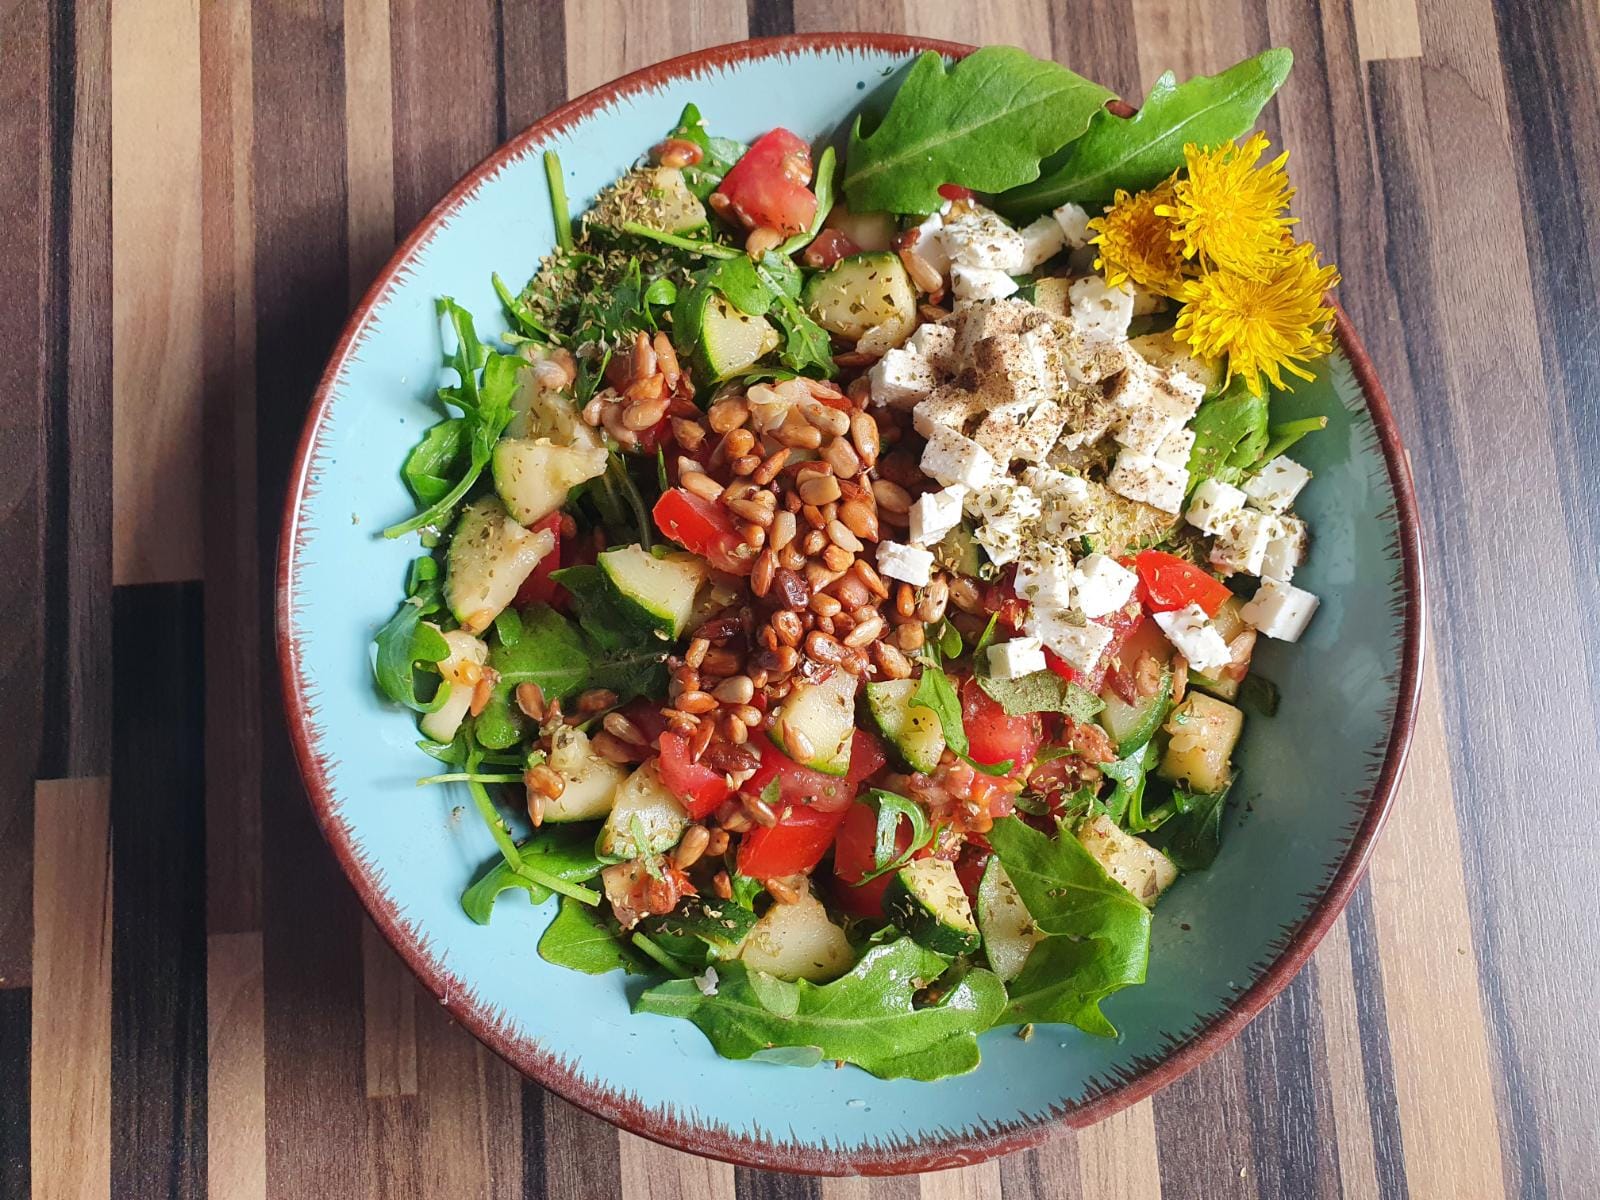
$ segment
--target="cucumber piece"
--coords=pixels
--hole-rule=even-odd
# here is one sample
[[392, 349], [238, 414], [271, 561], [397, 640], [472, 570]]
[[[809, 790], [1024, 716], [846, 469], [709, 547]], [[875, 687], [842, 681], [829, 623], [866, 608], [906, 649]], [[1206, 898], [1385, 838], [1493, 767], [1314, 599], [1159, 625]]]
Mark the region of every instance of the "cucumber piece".
[[1191, 673], [1188, 678], [1189, 686], [1205, 692], [1220, 700], [1233, 703], [1237, 700], [1242, 680], [1235, 680], [1225, 676], [1214, 678]]
[[1165, 717], [1172, 693], [1172, 673], [1170, 668], [1163, 668], [1157, 691], [1151, 696], [1130, 704], [1122, 700], [1113, 687], [1107, 686], [1100, 694], [1104, 705], [1097, 717], [1098, 721], [1115, 742], [1119, 756], [1123, 757], [1147, 743], [1160, 726]]
[[645, 167], [631, 170], [597, 198], [589, 218], [593, 222], [615, 228], [626, 222], [633, 222], [665, 233], [684, 234], [705, 228], [708, 223], [705, 207], [690, 189], [680, 169], [671, 167]]
[[1212, 794], [1224, 788], [1231, 777], [1231, 756], [1242, 731], [1243, 713], [1237, 707], [1200, 692], [1190, 692], [1174, 710], [1164, 729], [1171, 736], [1156, 771], [1161, 777], [1202, 794]]
[[835, 203], [825, 222], [825, 227], [835, 229], [847, 236], [861, 252], [889, 252], [898, 233], [898, 224], [893, 214], [882, 211], [852, 212], [842, 203]]
[[[848, 772], [854, 725], [855, 678], [841, 668], [837, 668], [819, 684], [797, 683], [784, 702], [771, 732], [773, 742], [793, 759], [803, 765], [830, 775], [841, 776]], [[802, 737], [809, 753], [800, 753], [786, 744], [787, 729]]]
[[491, 467], [495, 488], [507, 511], [519, 524], [530, 525], [562, 507], [572, 487], [604, 473], [608, 454], [592, 431], [585, 428], [589, 436], [571, 445], [561, 445], [548, 438], [501, 438], [492, 450]]
[[889, 739], [910, 769], [926, 774], [934, 770], [945, 747], [942, 725], [933, 709], [910, 703], [918, 681], [907, 679], [869, 683], [865, 689], [867, 706], [880, 731]]
[[1177, 867], [1162, 852], [1141, 839], [1120, 829], [1108, 816], [1101, 814], [1080, 825], [1076, 835], [1079, 842], [1105, 870], [1107, 875], [1148, 907], [1153, 907], [1160, 894], [1178, 877]]
[[709, 382], [720, 381], [746, 369], [777, 348], [781, 340], [777, 330], [766, 318], [744, 313], [711, 288], [701, 288], [694, 303], [689, 306], [689, 320], [693, 329], [688, 339], [695, 344], [694, 360], [700, 375]]
[[927, 948], [941, 954], [956, 955], [975, 951], [982, 941], [969, 902], [952, 862], [931, 857], [917, 860], [896, 872], [884, 894], [884, 910], [896, 926]]
[[801, 296], [808, 312], [824, 329], [858, 343], [871, 332], [875, 349], [900, 344], [916, 325], [916, 293], [897, 255], [890, 253], [863, 253], [844, 259], [812, 277]]
[[616, 793], [628, 776], [627, 769], [593, 752], [588, 736], [579, 729], [562, 725], [555, 733], [546, 763], [563, 777], [564, 788], [560, 797], [545, 800], [543, 818], [546, 823], [561, 823], [603, 818], [612, 810]]
[[644, 621], [675, 639], [688, 627], [697, 591], [708, 575], [708, 566], [704, 560], [692, 554], [677, 553], [658, 558], [638, 545], [634, 544], [608, 550], [598, 555], [598, 564], [625, 604], [639, 613]]
[[439, 708], [420, 717], [419, 728], [425, 736], [437, 742], [448, 743], [453, 740], [469, 709], [477, 681], [470, 670], [463, 670], [469, 663], [481, 667], [488, 659], [488, 646], [482, 641], [461, 629], [444, 632], [442, 636], [450, 650], [449, 656], [438, 664], [439, 673], [451, 690]]
[[1031, 950], [1045, 935], [1039, 931], [997, 856], [991, 856], [980, 879], [977, 901], [977, 922], [991, 969], [1007, 983], [1020, 973]]
[[739, 957], [748, 969], [790, 981], [804, 979], [816, 983], [826, 982], [843, 974], [854, 965], [855, 954], [842, 928], [832, 922], [822, 904], [808, 892], [793, 904], [775, 903], [756, 924], [742, 945]]
[[[611, 810], [597, 838], [596, 855], [611, 862], [635, 859], [647, 854], [660, 854], [674, 847], [689, 822], [687, 812], [661, 779], [654, 760], [634, 771], [617, 790]], [[635, 838], [635, 825], [644, 842], [641, 846]]]
[[934, 548], [935, 562], [950, 572], [970, 578], [976, 578], [983, 561], [979, 546], [972, 530], [962, 523], [950, 530]]
[[717, 957], [725, 959], [738, 957], [745, 940], [757, 923], [756, 914], [734, 901], [704, 896], [685, 896], [672, 912], [658, 917], [647, 918], [641, 925], [648, 935], [669, 938], [695, 938], [710, 946]]
[[525, 579], [548, 553], [554, 549], [555, 537], [549, 530], [531, 531], [511, 518], [499, 497], [485, 496], [467, 507], [458, 520], [448, 549], [445, 597], [451, 612], [464, 630], [474, 634], [483, 632], [510, 602]]

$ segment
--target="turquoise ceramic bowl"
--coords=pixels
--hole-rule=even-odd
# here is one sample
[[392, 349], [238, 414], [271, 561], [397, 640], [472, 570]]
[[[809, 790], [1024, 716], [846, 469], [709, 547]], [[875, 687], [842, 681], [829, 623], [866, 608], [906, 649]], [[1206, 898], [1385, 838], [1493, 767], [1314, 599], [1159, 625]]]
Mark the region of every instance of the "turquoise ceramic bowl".
[[1392, 797], [1409, 737], [1421, 656], [1421, 571], [1410, 483], [1389, 411], [1354, 334], [1341, 318], [1336, 355], [1289, 403], [1297, 414], [1327, 413], [1330, 427], [1297, 450], [1317, 475], [1299, 503], [1316, 541], [1298, 582], [1322, 596], [1322, 609], [1300, 645], [1265, 644], [1258, 667], [1282, 686], [1282, 707], [1274, 719], [1251, 718], [1241, 753], [1242, 783], [1219, 860], [1208, 873], [1182, 879], [1157, 909], [1148, 983], [1116, 995], [1105, 1006], [1122, 1036], [1103, 1041], [1066, 1026], [1042, 1028], [1026, 1043], [1006, 1029], [985, 1035], [977, 1072], [934, 1084], [880, 1081], [856, 1069], [804, 1069], [720, 1059], [690, 1023], [629, 1012], [639, 980], [581, 975], [544, 964], [534, 946], [554, 907], [504, 898], [490, 927], [475, 926], [457, 904], [462, 888], [495, 853], [464, 792], [413, 786], [428, 770], [411, 717], [381, 703], [370, 678], [369, 639], [394, 609], [415, 540], [385, 541], [376, 531], [413, 510], [397, 468], [422, 429], [437, 419], [432, 394], [440, 381], [435, 296], [454, 295], [493, 333], [500, 313], [489, 275], [522, 281], [555, 240], [540, 152], [558, 150], [576, 211], [673, 124], [685, 101], [697, 102], [712, 129], [747, 139], [779, 123], [814, 137], [835, 132], [870, 89], [928, 44], [897, 37], [830, 36], [751, 42], [692, 55], [634, 74], [565, 106], [503, 147], [462, 182], [407, 239], [356, 311], [322, 380], [301, 445], [282, 532], [278, 617], [286, 705], [309, 795], [328, 840], [379, 927], [456, 1018], [522, 1071], [573, 1102], [632, 1131], [690, 1151], [766, 1167], [834, 1173], [925, 1170], [978, 1160], [1042, 1140], [1060, 1123], [1086, 1125], [1168, 1083], [1222, 1045], [1290, 979], [1347, 900]]

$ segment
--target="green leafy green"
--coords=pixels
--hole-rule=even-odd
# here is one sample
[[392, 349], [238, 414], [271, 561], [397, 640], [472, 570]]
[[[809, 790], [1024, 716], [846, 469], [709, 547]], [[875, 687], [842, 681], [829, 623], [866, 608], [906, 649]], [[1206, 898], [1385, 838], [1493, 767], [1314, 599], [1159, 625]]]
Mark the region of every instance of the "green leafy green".
[[[522, 863], [544, 874], [573, 883], [583, 883], [599, 875], [602, 864], [594, 853], [594, 829], [588, 825], [557, 825], [543, 828], [518, 848]], [[531, 903], [537, 905], [553, 894], [549, 887], [519, 873], [503, 859], [498, 860], [463, 893], [461, 903], [466, 914], [478, 924], [488, 924], [495, 901], [505, 891], [519, 887], [528, 894]]]
[[1208, 794], [1194, 793], [1174, 787], [1172, 804], [1176, 811], [1152, 841], [1183, 871], [1200, 871], [1211, 867], [1220, 848], [1222, 819], [1225, 811], [1227, 797], [1233, 785], [1233, 781], [1217, 792]]
[[1064, 680], [1052, 671], [1043, 670], [1009, 680], [987, 675], [974, 676], [985, 692], [1000, 704], [1008, 716], [1018, 716], [1030, 713], [1051, 712], [1062, 713], [1079, 722], [1088, 721], [1105, 706], [1102, 700], [1077, 684]]
[[836, 163], [836, 156], [832, 145], [824, 148], [817, 162], [812, 189], [817, 199], [816, 211], [808, 229], [793, 235], [778, 247], [777, 253], [785, 257], [794, 254], [810, 243], [820, 231], [834, 203], [833, 180]]
[[661, 230], [635, 221], [621, 221], [617, 227], [619, 231], [631, 236], [657, 242], [690, 253], [712, 258], [731, 260], [743, 255], [743, 251], [736, 247], [703, 238], [691, 238]]
[[929, 51], [920, 56], [908, 73], [881, 122], [868, 134], [859, 116], [850, 136], [842, 185], [852, 210], [926, 214], [941, 205], [938, 187], [951, 182], [985, 192], [1000, 192], [1038, 178], [1042, 158], [1081, 135], [1112, 93], [1054, 63], [1040, 60], [1015, 47], [994, 46], [980, 49], [948, 70], [941, 55]]
[[634, 1010], [692, 1020], [724, 1058], [746, 1059], [778, 1047], [816, 1047], [818, 1061], [829, 1059], [852, 1063], [881, 1078], [937, 1079], [970, 1071], [980, 1062], [976, 1034], [992, 1025], [1006, 1003], [1005, 986], [988, 970], [970, 969], [934, 1003], [918, 1006], [917, 994], [946, 971], [946, 960], [905, 937], [867, 950], [853, 970], [829, 984], [790, 983], [745, 968], [741, 962], [719, 964], [716, 992], [706, 996], [692, 980], [674, 980], [650, 989], [639, 998]]
[[1023, 221], [1068, 202], [1097, 206], [1109, 204], [1118, 188], [1133, 192], [1150, 188], [1184, 165], [1184, 144], [1216, 146], [1247, 133], [1288, 74], [1294, 60], [1288, 48], [1273, 48], [1213, 76], [1196, 76], [1179, 85], [1170, 70], [1157, 80], [1138, 111], [1130, 117], [1118, 117], [1103, 109], [1093, 115], [1084, 134], [1045, 161], [1038, 179], [1000, 195], [995, 205], [1003, 215]]
[[1114, 1036], [1115, 1030], [1100, 1010], [1100, 1002], [1117, 989], [1144, 981], [1149, 951], [1150, 911], [1113, 880], [1073, 836], [1064, 832], [1053, 838], [1012, 817], [996, 822], [988, 838], [1037, 928], [1048, 936], [1031, 952], [1022, 972], [1011, 986], [1005, 1022], [1068, 1022], [1097, 1035]]
[[543, 159], [550, 195], [553, 217], [558, 245], [562, 250], [570, 252], [574, 247], [571, 217], [559, 158], [554, 150], [545, 150]]
[[619, 969], [631, 974], [648, 974], [648, 969], [621, 939], [614, 920], [604, 911], [563, 898], [556, 916], [539, 940], [538, 953], [548, 962], [592, 975], [604, 974]]
[[449, 693], [449, 684], [442, 682], [429, 700], [421, 700], [416, 693], [416, 664], [436, 664], [449, 656], [449, 648], [438, 629], [422, 620], [441, 608], [441, 593], [436, 560], [425, 556], [415, 560], [409, 573], [408, 597], [375, 637], [374, 675], [380, 690], [391, 700], [419, 712], [433, 712], [443, 704]]
[[926, 707], [933, 711], [939, 720], [948, 747], [957, 754], [965, 755], [969, 752], [970, 744], [962, 722], [962, 712], [959, 696], [952, 682], [940, 666], [933, 662], [925, 662], [922, 674], [910, 700], [910, 705]]
[[1321, 431], [1327, 427], [1328, 420], [1327, 416], [1316, 416], [1270, 426], [1268, 444], [1262, 449], [1257, 460], [1250, 469], [1252, 473], [1273, 459], [1283, 454], [1308, 434]]
[[1205, 480], [1213, 478], [1226, 483], [1237, 483], [1257, 460], [1268, 443], [1268, 401], [1265, 395], [1258, 396], [1251, 393], [1244, 379], [1240, 377], [1233, 380], [1224, 391], [1201, 404], [1190, 425], [1196, 437], [1188, 465], [1191, 491]]
[[703, 156], [699, 163], [681, 170], [688, 188], [703, 202], [747, 149], [744, 144], [732, 139], [708, 136], [703, 119], [696, 105], [689, 103], [685, 107], [678, 123], [668, 136], [689, 141], [700, 147]]
[[[858, 886], [905, 866], [932, 841], [936, 831], [931, 826], [925, 809], [915, 801], [886, 790], [872, 788], [862, 799], [876, 814], [873, 850], [875, 867], [852, 886]], [[904, 852], [898, 849], [898, 832], [902, 816], [909, 822], [911, 831], [910, 839]]]
[[1158, 818], [1153, 825], [1142, 809], [1147, 773], [1157, 764], [1158, 756], [1154, 742], [1149, 741], [1118, 761], [1101, 764], [1101, 771], [1116, 784], [1113, 792], [1103, 802], [1105, 810], [1111, 819], [1131, 832], [1140, 833], [1154, 828], [1161, 822]]
[[466, 467], [466, 461], [470, 456], [471, 425], [465, 418], [449, 418], [431, 427], [408, 455], [402, 468], [402, 476], [421, 505], [432, 505], [449, 493], [455, 480]]

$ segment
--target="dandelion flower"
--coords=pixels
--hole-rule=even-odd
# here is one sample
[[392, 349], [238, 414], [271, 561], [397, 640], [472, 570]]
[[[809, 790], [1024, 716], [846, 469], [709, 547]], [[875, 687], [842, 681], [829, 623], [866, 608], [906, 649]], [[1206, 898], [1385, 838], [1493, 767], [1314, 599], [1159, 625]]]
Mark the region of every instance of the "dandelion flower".
[[1280, 258], [1263, 279], [1214, 270], [1184, 281], [1178, 297], [1183, 303], [1173, 333], [1201, 358], [1228, 357], [1228, 378], [1243, 377], [1253, 394], [1262, 394], [1264, 375], [1275, 387], [1284, 388], [1283, 370], [1308, 381], [1314, 377], [1299, 363], [1326, 355], [1331, 350], [1333, 311], [1325, 302], [1325, 292], [1339, 282], [1336, 267], [1319, 263], [1314, 245], [1302, 242]]
[[1287, 228], [1296, 221], [1284, 213], [1294, 193], [1284, 169], [1287, 151], [1260, 168], [1256, 164], [1270, 143], [1259, 131], [1241, 146], [1231, 141], [1213, 150], [1190, 144], [1185, 146], [1186, 177], [1175, 180], [1173, 202], [1155, 207], [1155, 212], [1174, 224], [1173, 239], [1181, 244], [1183, 257], [1239, 275], [1263, 279], [1293, 245]]
[[1104, 215], [1089, 221], [1088, 226], [1095, 234], [1090, 240], [1097, 248], [1096, 269], [1103, 271], [1110, 286], [1120, 286], [1128, 280], [1163, 295], [1175, 295], [1183, 279], [1183, 257], [1175, 236], [1175, 227], [1171, 220], [1160, 214], [1161, 208], [1172, 205], [1175, 199], [1170, 179], [1151, 190], [1131, 194], [1121, 188], [1116, 191], [1113, 204]]

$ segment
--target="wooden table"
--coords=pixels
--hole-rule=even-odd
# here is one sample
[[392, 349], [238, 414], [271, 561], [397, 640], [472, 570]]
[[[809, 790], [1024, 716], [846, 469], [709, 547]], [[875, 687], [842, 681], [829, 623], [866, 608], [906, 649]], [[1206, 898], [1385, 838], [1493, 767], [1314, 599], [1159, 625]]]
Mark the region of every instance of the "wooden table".
[[[0, 1197], [258, 1197], [1059, 1197], [1600, 1196], [1600, 1060], [1592, 1013], [1600, 985], [1595, 763], [1600, 646], [1585, 627], [1600, 617], [1599, 381], [1600, 9], [1548, 0], [1304, 0], [755, 1], [331, 0], [259, 4], [21, 0], [0, 9], [0, 346], [0, 561], [10, 582], [0, 684]], [[1294, 47], [1298, 66], [1265, 124], [1291, 148], [1302, 226], [1343, 268], [1343, 297], [1385, 380], [1413, 456], [1431, 566], [1431, 655], [1410, 771], [1366, 883], [1303, 974], [1230, 1047], [1174, 1087], [1093, 1129], [966, 1171], [868, 1184], [768, 1176], [666, 1150], [606, 1126], [522, 1080], [441, 1015], [372, 932], [317, 834], [291, 762], [272, 670], [269, 573], [287, 464], [312, 387], [349, 306], [402, 233], [477, 159], [562, 99], [657, 58], [750, 35], [847, 27], [1023, 44], [1137, 97], [1162, 71], [1209, 72], [1274, 42]]]

